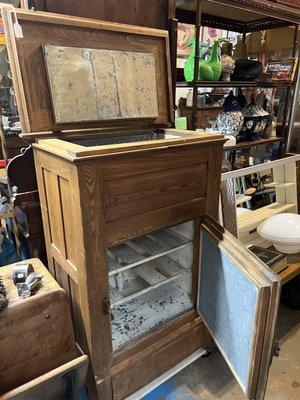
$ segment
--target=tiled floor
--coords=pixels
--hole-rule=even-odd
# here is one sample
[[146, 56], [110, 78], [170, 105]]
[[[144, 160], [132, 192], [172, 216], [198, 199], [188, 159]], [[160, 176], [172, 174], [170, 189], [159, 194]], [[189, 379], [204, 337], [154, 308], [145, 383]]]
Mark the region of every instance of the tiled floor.
[[[209, 357], [199, 359], [172, 378], [166, 385], [164, 394], [157, 392], [146, 396], [145, 400], [245, 400], [245, 396], [235, 380], [222, 357], [218, 351], [214, 351]], [[266, 400], [300, 400], [300, 311], [291, 310], [281, 305], [279, 319], [277, 336], [281, 344], [281, 349], [279, 358], [274, 358], [271, 368], [266, 396]]]

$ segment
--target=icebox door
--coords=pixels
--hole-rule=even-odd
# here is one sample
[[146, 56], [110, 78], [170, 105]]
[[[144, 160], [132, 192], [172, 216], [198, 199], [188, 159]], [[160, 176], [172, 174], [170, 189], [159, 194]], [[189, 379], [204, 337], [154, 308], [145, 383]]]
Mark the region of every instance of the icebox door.
[[260, 400], [264, 398], [270, 364], [274, 353], [274, 332], [277, 318], [280, 290], [280, 282], [276, 274], [255, 256], [240, 242], [211, 218], [206, 217], [201, 225], [200, 242], [199, 276], [197, 302], [197, 309], [215, 342], [235, 377], [244, 391], [246, 398], [253, 400]]

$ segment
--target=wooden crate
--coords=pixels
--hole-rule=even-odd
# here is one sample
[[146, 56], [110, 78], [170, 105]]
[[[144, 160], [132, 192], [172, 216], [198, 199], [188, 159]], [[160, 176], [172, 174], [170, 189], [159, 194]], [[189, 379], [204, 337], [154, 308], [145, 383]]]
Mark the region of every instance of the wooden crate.
[[71, 371], [76, 371], [74, 388], [84, 387], [88, 361], [85, 355], [78, 356], [73, 330], [71, 315], [65, 292], [57, 283], [38, 258], [28, 260], [34, 267], [35, 271], [43, 275], [41, 285], [36, 294], [26, 299], [20, 299], [11, 278], [13, 265], [2, 267], [0, 273], [7, 291], [8, 307], [1, 313], [0, 322], [0, 380], [1, 384], [0, 391], [0, 399], [42, 399], [57, 400], [65, 397], [68, 378], [66, 374]]

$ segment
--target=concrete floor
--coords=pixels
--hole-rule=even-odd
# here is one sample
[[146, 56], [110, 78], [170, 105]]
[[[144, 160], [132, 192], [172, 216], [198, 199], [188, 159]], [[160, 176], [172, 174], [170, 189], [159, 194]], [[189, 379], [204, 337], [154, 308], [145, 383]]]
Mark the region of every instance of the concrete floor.
[[[233, 376], [224, 360], [218, 351], [214, 351], [209, 357], [199, 359], [176, 375], [168, 383], [166, 393], [162, 396], [154, 398], [160, 400], [245, 400], [245, 396]], [[280, 341], [280, 345], [281, 349], [279, 358], [274, 358], [271, 368], [269, 378], [267, 392], [265, 400], [300, 400], [300, 311], [291, 310], [281, 305], [278, 326], [277, 337]]]

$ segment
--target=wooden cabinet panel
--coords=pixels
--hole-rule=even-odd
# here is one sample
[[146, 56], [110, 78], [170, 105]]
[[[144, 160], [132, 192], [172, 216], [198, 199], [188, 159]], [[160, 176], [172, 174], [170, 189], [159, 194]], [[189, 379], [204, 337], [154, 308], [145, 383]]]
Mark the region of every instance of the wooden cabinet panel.
[[199, 217], [205, 213], [206, 205], [206, 198], [201, 198], [199, 199], [195, 199], [185, 202], [176, 204], [172, 206], [150, 211], [146, 213], [140, 214], [119, 220], [114, 221], [107, 224], [107, 239], [108, 247], [125, 241], [133, 237], [143, 235], [159, 229], [173, 225]]
[[121, 178], [106, 182], [104, 188], [105, 209], [106, 219], [108, 222], [157, 209], [190, 200], [194, 198], [200, 198], [206, 196], [206, 183], [207, 165], [204, 163], [190, 166], [142, 174], [135, 177]]
[[49, 221], [50, 231], [50, 235], [51, 245], [56, 249], [58, 253], [65, 257], [65, 249], [64, 232], [64, 228], [62, 218], [61, 201], [60, 197], [59, 190], [58, 176], [47, 170], [43, 168], [43, 179], [44, 179], [47, 202], [46, 206], [47, 208]]
[[139, 363], [128, 369], [124, 372], [114, 376], [112, 381], [113, 391], [114, 400], [120, 400], [133, 393], [159, 376], [164, 372], [171, 368], [200, 348], [205, 346], [207, 338], [206, 329], [203, 324], [190, 331], [162, 349], [154, 353]]
[[93, 0], [89, 0], [89, 6], [87, 7], [85, 2], [81, 0], [70, 1], [68, 0], [29, 0], [29, 5], [37, 10], [77, 16], [130, 24], [145, 26], [162, 29], [166, 29], [169, 18], [175, 18], [175, 0], [112, 0], [105, 1]]
[[207, 162], [209, 159], [211, 151], [211, 147], [207, 143], [197, 143], [183, 146], [155, 149], [148, 149], [146, 153], [129, 154], [123, 155], [121, 154], [103, 159], [102, 165], [103, 179], [104, 181], [122, 178], [126, 178], [129, 176], [136, 176], [141, 174], [152, 173], [165, 170], [189, 166]]

